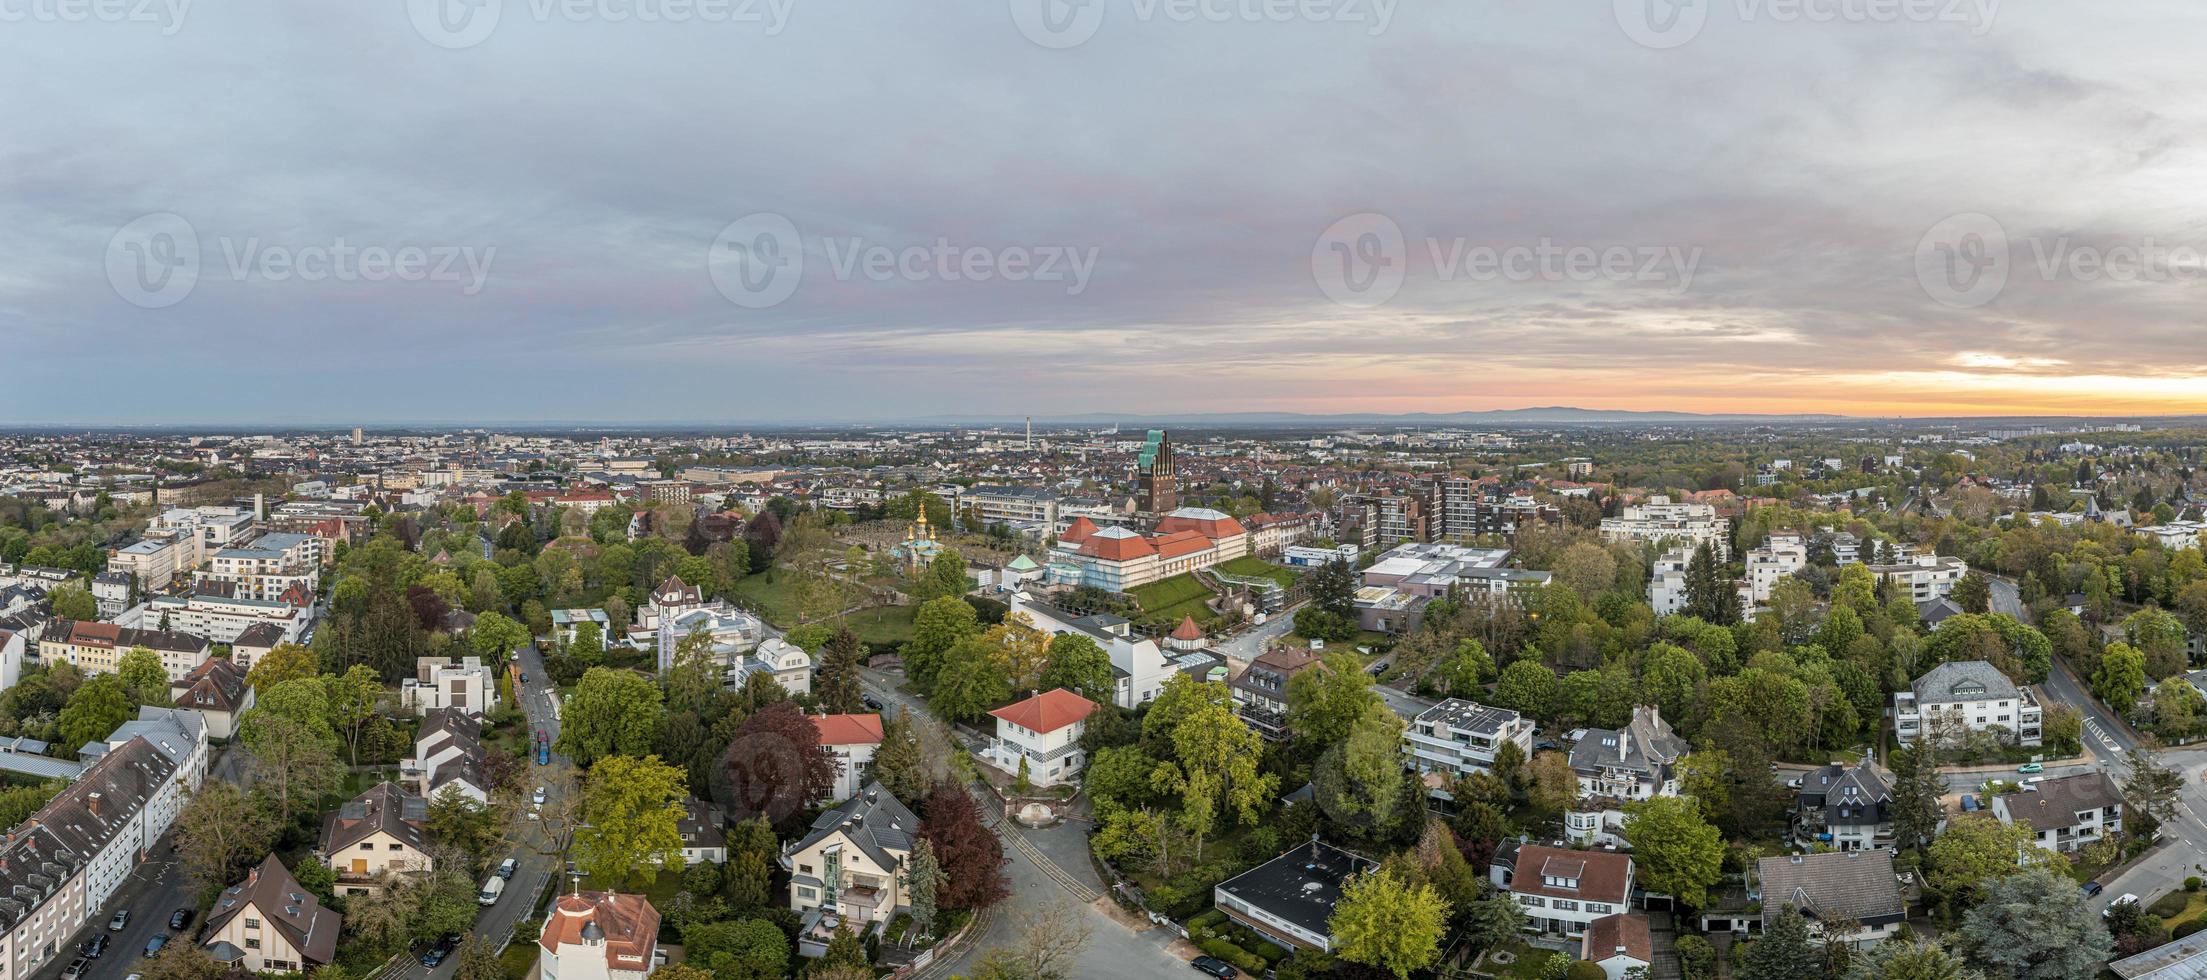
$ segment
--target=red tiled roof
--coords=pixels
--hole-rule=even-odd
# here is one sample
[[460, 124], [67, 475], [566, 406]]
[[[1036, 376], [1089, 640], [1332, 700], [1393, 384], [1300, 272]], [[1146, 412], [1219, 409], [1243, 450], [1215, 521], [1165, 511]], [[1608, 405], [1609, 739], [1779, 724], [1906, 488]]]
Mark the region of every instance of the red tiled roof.
[[825, 745], [878, 744], [883, 740], [883, 724], [880, 714], [835, 714], [812, 716], [815, 727], [819, 730], [821, 743]]
[[[1626, 902], [1633, 862], [1629, 856], [1614, 852], [1565, 850], [1529, 844], [1518, 851], [1509, 888], [1513, 893], [1539, 895], [1547, 897], [1604, 902], [1621, 906]], [[1545, 884], [1547, 877], [1578, 880], [1577, 888]]]
[[1582, 941], [1581, 958], [1598, 962], [1616, 955], [1621, 951], [1626, 955], [1645, 963], [1652, 963], [1652, 942], [1648, 922], [1643, 916], [1619, 913], [1599, 918], [1590, 923]]
[[1086, 540], [1098, 530], [1097, 526], [1085, 516], [1075, 518], [1068, 528], [1058, 539], [1062, 542], [1076, 545]]
[[1186, 531], [1191, 531], [1209, 538], [1217, 539], [1245, 533], [1245, 528], [1231, 517], [1222, 515], [1217, 518], [1202, 518], [1174, 515], [1170, 515], [1160, 521], [1156, 529], [1158, 533], [1163, 534]]
[[1157, 554], [1158, 550], [1148, 539], [1138, 536], [1113, 537], [1089, 536], [1080, 547], [1078, 553], [1110, 561], [1125, 561]]
[[581, 944], [584, 927], [595, 922], [604, 937], [606, 957], [611, 968], [641, 972], [647, 971], [651, 951], [656, 943], [660, 914], [644, 896], [631, 894], [580, 892], [562, 896], [556, 904], [554, 912], [540, 932], [540, 946], [556, 955], [561, 945], [576, 946]]
[[1058, 688], [989, 712], [992, 716], [1035, 732], [1049, 733], [1083, 720], [1096, 708], [1095, 703], [1066, 689]]
[[1171, 558], [1183, 556], [1215, 547], [1217, 541], [1196, 531], [1186, 530], [1163, 535], [1155, 539], [1155, 550], [1160, 557]]
[[1190, 616], [1184, 616], [1183, 621], [1172, 633], [1170, 638], [1184, 640], [1199, 640], [1205, 638], [1202, 630]]

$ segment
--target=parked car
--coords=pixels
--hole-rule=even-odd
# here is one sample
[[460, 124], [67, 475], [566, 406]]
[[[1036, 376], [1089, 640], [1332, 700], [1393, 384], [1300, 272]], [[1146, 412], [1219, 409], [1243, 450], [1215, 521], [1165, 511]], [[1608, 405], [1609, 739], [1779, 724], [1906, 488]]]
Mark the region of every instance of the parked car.
[[107, 935], [95, 935], [80, 945], [80, 952], [83, 957], [90, 959], [101, 958], [113, 939]]
[[1386, 671], [1390, 665], [1389, 661], [1381, 660], [1373, 663], [1367, 668], [1367, 672], [1371, 675], [1377, 677]]
[[169, 928], [173, 931], [181, 931], [189, 925], [194, 916], [193, 910], [180, 908], [173, 913], [169, 921]]
[[109, 922], [108, 927], [109, 931], [121, 931], [126, 927], [130, 914], [130, 909], [121, 909], [116, 912]]
[[65, 969], [62, 974], [62, 980], [80, 980], [88, 972], [89, 961], [81, 957], [72, 961]]
[[541, 785], [534, 790], [532, 797], [532, 803], [540, 806], [546, 803], [547, 799], [547, 787]]
[[884, 706], [882, 702], [870, 694], [862, 694], [862, 702], [864, 706], [873, 711], [878, 712], [884, 710]]
[[2085, 883], [2082, 887], [2082, 892], [2085, 898], [2095, 897], [2104, 890], [2104, 886], [2098, 882], [2094, 881]]
[[168, 934], [162, 933], [154, 936], [148, 940], [142, 954], [145, 958], [150, 958], [158, 954], [162, 948], [166, 945], [170, 938]]
[[2103, 910], [2103, 917], [2110, 915], [2114, 909], [2122, 905], [2139, 903], [2139, 899], [2137, 895], [2130, 893], [2126, 893], [2107, 904], [2107, 908]]
[[432, 946], [421, 954], [419, 960], [423, 966], [433, 968], [437, 966], [447, 956], [447, 952], [442, 946]]
[[1191, 966], [1197, 971], [1216, 978], [1234, 978], [1239, 976], [1238, 971], [1230, 965], [1219, 959], [1209, 956], [1200, 956], [1191, 961]]
[[1964, 812], [1975, 812], [1980, 810], [1975, 796], [1968, 794], [1961, 795], [1961, 807]]
[[2044, 772], [2044, 766], [2040, 763], [2033, 762], [2024, 764], [2018, 767], [2017, 772], [2021, 774], [2035, 774]]
[[521, 683], [526, 684], [529, 682], [529, 676], [527, 672], [521, 672], [519, 675], [519, 679]]
[[510, 858], [503, 860], [497, 871], [500, 877], [511, 880], [518, 869], [516, 859]]

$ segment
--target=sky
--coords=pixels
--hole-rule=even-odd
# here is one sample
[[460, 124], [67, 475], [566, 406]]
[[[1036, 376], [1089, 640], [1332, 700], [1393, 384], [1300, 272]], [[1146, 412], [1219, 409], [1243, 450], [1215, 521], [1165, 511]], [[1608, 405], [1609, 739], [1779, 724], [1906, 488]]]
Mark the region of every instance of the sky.
[[0, 422], [775, 421], [1124, 413], [1454, 411], [1553, 405], [1606, 409], [1882, 415], [2207, 413], [2207, 61], [2207, 8], [2195, 2], [2005, 3], [1995, 0], [988, 0], [863, 4], [766, 0], [0, 0]]

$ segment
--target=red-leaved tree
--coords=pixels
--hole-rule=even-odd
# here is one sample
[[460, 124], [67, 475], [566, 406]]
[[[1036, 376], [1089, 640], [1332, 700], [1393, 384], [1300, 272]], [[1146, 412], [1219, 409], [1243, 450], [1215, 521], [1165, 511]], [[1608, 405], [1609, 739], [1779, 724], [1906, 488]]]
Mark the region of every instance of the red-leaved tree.
[[796, 818], [832, 792], [840, 763], [821, 745], [817, 727], [794, 703], [782, 702], [766, 706], [746, 719], [737, 729], [714, 774], [713, 793], [735, 822], [762, 815], [780, 831], [792, 830]]
[[981, 821], [980, 807], [964, 788], [946, 783], [932, 792], [924, 803], [920, 835], [931, 843], [938, 862], [949, 877], [938, 898], [941, 907], [976, 910], [992, 906], [1006, 897], [1009, 889], [1003, 869], [1007, 862], [1000, 840]]

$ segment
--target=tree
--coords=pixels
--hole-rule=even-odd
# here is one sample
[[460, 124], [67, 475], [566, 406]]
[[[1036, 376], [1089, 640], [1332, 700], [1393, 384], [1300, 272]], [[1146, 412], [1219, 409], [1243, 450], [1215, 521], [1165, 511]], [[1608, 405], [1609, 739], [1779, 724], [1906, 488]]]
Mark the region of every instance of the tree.
[[1685, 574], [1686, 596], [1682, 613], [1717, 625], [1728, 626], [1740, 619], [1740, 611], [1737, 587], [1727, 575], [1712, 545], [1705, 541], [1691, 554]]
[[350, 761], [355, 765], [359, 765], [359, 744], [370, 720], [374, 718], [377, 704], [384, 691], [380, 677], [374, 669], [362, 664], [354, 664], [341, 675], [325, 675], [321, 677], [328, 706], [328, 723], [346, 744]]
[[168, 942], [160, 952], [148, 960], [139, 968], [144, 980], [218, 980], [227, 973], [227, 968], [194, 942]]
[[1554, 671], [1538, 660], [1528, 659], [1515, 661], [1502, 670], [1493, 695], [1494, 704], [1517, 711], [1529, 717], [1544, 719], [1550, 717], [1560, 683]]
[[478, 934], [469, 937], [460, 948], [454, 980], [501, 980], [503, 973], [497, 954], [487, 937]]
[[[323, 796], [338, 789], [344, 769], [336, 757], [336, 737], [328, 728], [318, 686], [312, 679], [299, 679], [280, 685], [270, 694], [270, 703], [248, 711], [239, 723], [239, 743], [250, 756], [250, 771], [258, 791], [271, 795], [277, 816], [287, 821], [319, 809]], [[312, 701], [315, 710], [310, 719], [288, 712], [276, 693], [313, 691]]]
[[228, 885], [244, 873], [252, 862], [266, 855], [275, 841], [276, 824], [272, 814], [233, 783], [208, 779], [195, 791], [191, 792], [176, 821], [177, 849], [187, 876], [203, 889]]
[[1327, 750], [1313, 770], [1317, 798], [1333, 821], [1381, 835], [1393, 830], [1399, 819], [1422, 817], [1422, 811], [1400, 812], [1405, 782], [1411, 778], [1402, 763], [1402, 735], [1405, 725], [1401, 717], [1374, 698], [1343, 739]]
[[86, 744], [104, 739], [119, 726], [135, 716], [135, 704], [126, 692], [123, 681], [114, 674], [99, 674], [86, 679], [70, 696], [58, 719], [60, 744], [72, 753]]
[[1736, 980], [1795, 980], [1823, 975], [1823, 955], [1812, 945], [1805, 918], [1789, 903], [1782, 907], [1777, 915], [1768, 919], [1763, 936], [1752, 943], [1740, 959], [1741, 965]]
[[943, 657], [928, 704], [931, 713], [946, 722], [957, 722], [978, 718], [990, 709], [1008, 702], [1012, 693], [1011, 681], [992, 644], [979, 635], [960, 640]]
[[1049, 639], [1046, 661], [1037, 684], [1037, 690], [1067, 689], [1099, 705], [1109, 706], [1116, 703], [1116, 680], [1109, 654], [1089, 636], [1076, 633], [1065, 633]]
[[1707, 903], [1707, 889], [1721, 879], [1724, 843], [1717, 829], [1705, 822], [1694, 800], [1676, 796], [1660, 796], [1627, 805], [1623, 830], [1625, 838], [1631, 843], [1640, 879], [1649, 891], [1670, 894], [1688, 906], [1701, 907]]
[[679, 827], [688, 793], [686, 772], [649, 755], [641, 759], [613, 754], [600, 759], [592, 766], [583, 790], [581, 825], [575, 833], [572, 849], [578, 867], [597, 880], [619, 886], [633, 884], [654, 865], [679, 872], [683, 865], [683, 842]]
[[84, 621], [95, 621], [98, 617], [98, 607], [96, 599], [84, 588], [73, 584], [61, 586], [53, 591], [50, 598], [53, 615], [57, 618]]
[[2140, 744], [2130, 757], [2130, 768], [2122, 788], [2130, 803], [2163, 824], [2173, 820], [2177, 811], [2184, 782], [2183, 774], [2163, 763], [2158, 745], [2149, 741]]
[[1558, 751], [1544, 751], [1536, 753], [1525, 769], [1527, 802], [1535, 808], [1548, 813], [1561, 813], [1576, 800], [1578, 789], [1577, 777], [1571, 767], [1567, 756]]
[[1986, 980], [1983, 974], [1971, 968], [1961, 959], [1934, 942], [1895, 938], [1882, 943], [1855, 959], [1844, 976], [1846, 980]]
[[942, 908], [977, 910], [994, 905], [1010, 893], [1003, 869], [1007, 862], [999, 839], [981, 822], [979, 806], [963, 787], [947, 784], [936, 789], [924, 803], [919, 836], [930, 844], [940, 865], [948, 874], [937, 900]]
[[2093, 914], [2073, 880], [2044, 869], [2035, 869], [1987, 884], [1982, 899], [1963, 916], [1962, 941], [1972, 961], [1984, 966], [1989, 975], [2037, 980], [2087, 980], [2097, 975], [2110, 953], [2112, 940], [2099, 915]]
[[946, 654], [961, 641], [981, 633], [975, 608], [961, 598], [949, 596], [929, 600], [921, 605], [915, 615], [913, 637], [902, 646], [901, 655], [907, 674], [920, 690], [931, 692]]
[[1346, 561], [1337, 557], [1313, 571], [1307, 580], [1312, 607], [1333, 616], [1354, 621], [1355, 616], [1354, 597], [1358, 587], [1355, 576]]
[[943, 889], [948, 883], [948, 875], [936, 858], [933, 845], [923, 838], [915, 842], [911, 856], [904, 870], [904, 890], [909, 905], [913, 928], [923, 937], [933, 937], [939, 911], [938, 901]]
[[257, 694], [264, 694], [278, 684], [288, 680], [317, 676], [319, 670], [315, 653], [308, 647], [293, 643], [281, 643], [255, 659], [247, 675], [247, 682]]
[[1286, 724], [1298, 748], [1306, 752], [1315, 752], [1340, 743], [1372, 704], [1384, 704], [1372, 688], [1372, 679], [1348, 653], [1337, 653], [1327, 656], [1321, 663], [1293, 674], [1286, 687]]
[[1930, 848], [1929, 882], [1948, 896], [1969, 896], [1999, 880], [2022, 872], [2028, 868], [2048, 865], [2057, 858], [2036, 845], [2035, 833], [2025, 824], [2003, 824], [1986, 814], [1969, 814], [1952, 821]]
[[1183, 673], [1171, 675], [1144, 723], [1144, 737], [1154, 737], [1171, 747], [1171, 758], [1163, 760], [1151, 780], [1154, 790], [1180, 795], [1181, 807], [1176, 817], [1182, 828], [1196, 837], [1196, 851], [1200, 857], [1204, 838], [1218, 828], [1220, 815], [1230, 810], [1244, 822], [1256, 821], [1260, 807], [1276, 797], [1279, 775], [1259, 770], [1264, 747], [1260, 737], [1234, 713], [1232, 699], [1223, 682], [1198, 682]]
[[470, 647], [488, 663], [502, 663], [514, 649], [529, 641], [530, 637], [528, 628], [499, 612], [489, 611], [481, 614], [469, 631]]
[[1072, 977], [1075, 961], [1091, 940], [1092, 926], [1087, 918], [1075, 914], [1062, 899], [1051, 899], [1021, 916], [1019, 932], [1010, 944], [993, 948], [984, 955], [974, 972], [975, 980], [1068, 980]]
[[169, 675], [158, 654], [145, 647], [133, 647], [118, 659], [116, 671], [129, 698], [137, 704], [166, 707], [171, 704]]
[[1991, 595], [1989, 581], [1982, 572], [1972, 569], [1956, 581], [1950, 592], [1949, 599], [1967, 613], [1985, 614], [1990, 612]]
[[1336, 955], [1343, 960], [1383, 969], [1402, 979], [1435, 963], [1449, 918], [1449, 906], [1431, 886], [1404, 881], [1385, 870], [1356, 876], [1345, 882], [1329, 921]]
[[663, 718], [662, 695], [658, 688], [633, 672], [604, 667], [587, 670], [563, 709], [557, 750], [573, 758], [578, 766], [588, 768], [600, 758], [612, 754], [642, 756], [651, 750]]
[[838, 628], [822, 649], [819, 667], [815, 674], [814, 693], [825, 711], [840, 714], [853, 714], [863, 710], [861, 671], [865, 651], [856, 634], [845, 628]]
[[910, 720], [902, 712], [884, 720], [882, 740], [873, 757], [871, 774], [890, 794], [908, 805], [917, 803], [931, 790], [935, 780], [933, 771]]
[[2114, 711], [2126, 714], [2132, 710], [2147, 685], [2144, 653], [2127, 643], [2118, 642], [2109, 645], [2101, 655], [2099, 667], [2092, 679], [2093, 692]]
[[760, 816], [780, 830], [791, 829], [793, 820], [833, 790], [839, 763], [821, 744], [817, 725], [793, 704], [782, 702], [761, 709], [739, 724], [716, 772], [715, 794], [737, 820]]
[[683, 930], [684, 954], [688, 962], [710, 969], [717, 980], [769, 980], [787, 975], [791, 941], [776, 924], [763, 919], [742, 920], [695, 924]]
[[1913, 747], [1892, 753], [1891, 813], [1896, 843], [1922, 852], [1936, 837], [1944, 815], [1940, 797], [1944, 790], [1944, 781], [1938, 772], [1935, 750], [1928, 741], [1920, 741]]

